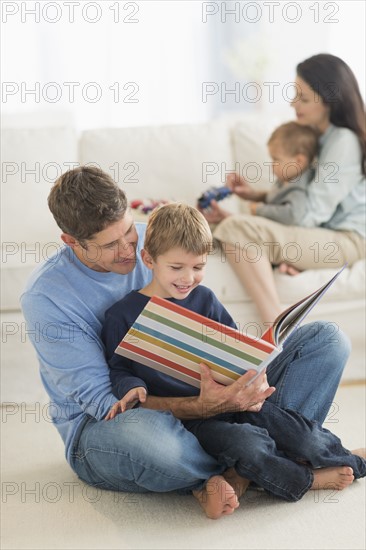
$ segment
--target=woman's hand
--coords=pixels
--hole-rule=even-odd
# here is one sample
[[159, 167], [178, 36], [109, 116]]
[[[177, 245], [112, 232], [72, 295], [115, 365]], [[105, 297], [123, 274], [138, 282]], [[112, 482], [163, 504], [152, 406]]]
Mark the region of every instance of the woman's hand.
[[231, 213], [221, 208], [215, 200], [212, 200], [210, 204], [210, 208], [204, 209], [197, 207], [204, 216], [209, 223], [214, 224], [220, 223], [222, 220], [231, 215]]
[[251, 411], [258, 412], [267, 398], [274, 393], [275, 388], [268, 385], [265, 371], [251, 383], [250, 382], [258, 373], [251, 369], [232, 384], [224, 387], [213, 379], [209, 368], [205, 364], [201, 363], [201, 389], [199, 399], [202, 409], [201, 413], [203, 417], [207, 417], [226, 412]]
[[146, 400], [146, 389], [143, 387], [135, 387], [130, 390], [122, 399], [114, 404], [106, 416], [104, 420], [109, 420], [114, 418], [117, 414], [122, 413], [132, 408], [139, 402], [144, 403]]

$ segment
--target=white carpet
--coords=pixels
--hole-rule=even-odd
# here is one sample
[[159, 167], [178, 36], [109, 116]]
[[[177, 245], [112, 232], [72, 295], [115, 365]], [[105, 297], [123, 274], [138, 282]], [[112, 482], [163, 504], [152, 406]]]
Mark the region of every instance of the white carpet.
[[[139, 495], [97, 491], [78, 480], [63, 458], [63, 444], [47, 416], [47, 407], [26, 405], [18, 409], [2, 408], [2, 550], [41, 549], [209, 549], [332, 549], [365, 549], [365, 480], [360, 480], [343, 492], [326, 491], [310, 492], [298, 503], [285, 503], [275, 499], [262, 492], [251, 490], [242, 498], [240, 508], [232, 515], [216, 521], [207, 519], [193, 497], [170, 494], [159, 495], [155, 494]], [[347, 448], [365, 446], [365, 386], [349, 386], [340, 388], [325, 426], [339, 435]]]

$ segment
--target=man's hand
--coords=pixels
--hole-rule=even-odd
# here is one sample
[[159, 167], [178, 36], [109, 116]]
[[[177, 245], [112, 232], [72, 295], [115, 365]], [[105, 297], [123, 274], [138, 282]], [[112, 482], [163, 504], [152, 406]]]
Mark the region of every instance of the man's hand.
[[[273, 390], [270, 395], [274, 393], [275, 389], [274, 387], [270, 387], [267, 380], [267, 376], [265, 371], [264, 371], [262, 376], [261, 376], [257, 378], [262, 380], [262, 383], [258, 391], [262, 393], [265, 392], [269, 389]], [[251, 405], [246, 409], [247, 411], [256, 412], [260, 411], [262, 407], [265, 400], [264, 398], [263, 400], [258, 402]], [[266, 398], [270, 396], [268, 394]]]
[[257, 412], [261, 409], [264, 401], [275, 392], [275, 387], [269, 387], [265, 371], [251, 383], [249, 383], [257, 374], [255, 370], [250, 370], [230, 385], [226, 386], [219, 384], [213, 379], [209, 368], [205, 364], [201, 363], [201, 390], [198, 398], [201, 410], [199, 416], [206, 417], [211, 416], [225, 412], [252, 411]]
[[114, 418], [117, 414], [122, 413], [132, 408], [139, 402], [144, 403], [146, 400], [146, 389], [143, 387], [135, 387], [128, 392], [121, 400], [114, 404], [106, 416], [104, 420], [109, 420]]

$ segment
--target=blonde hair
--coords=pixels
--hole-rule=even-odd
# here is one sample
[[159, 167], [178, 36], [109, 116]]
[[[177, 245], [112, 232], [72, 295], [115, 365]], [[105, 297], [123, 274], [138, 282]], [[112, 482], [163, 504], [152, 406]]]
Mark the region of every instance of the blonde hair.
[[299, 123], [293, 121], [281, 125], [275, 129], [268, 140], [267, 145], [273, 144], [275, 141], [280, 143], [281, 146], [285, 153], [292, 157], [294, 157], [299, 154], [305, 155], [308, 159], [309, 163], [313, 160], [317, 153], [318, 149], [318, 135], [314, 129], [309, 126], [299, 124]]
[[145, 237], [144, 247], [153, 259], [156, 260], [158, 256], [163, 254], [176, 247], [182, 248], [186, 252], [198, 255], [211, 253], [212, 247], [212, 233], [206, 220], [202, 214], [195, 208], [183, 203], [170, 203], [159, 207], [150, 214]]

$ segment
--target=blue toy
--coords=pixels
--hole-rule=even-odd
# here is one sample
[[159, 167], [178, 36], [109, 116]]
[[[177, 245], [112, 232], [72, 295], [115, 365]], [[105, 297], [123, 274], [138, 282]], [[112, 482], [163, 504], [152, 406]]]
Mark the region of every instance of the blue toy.
[[212, 200], [220, 201], [229, 196], [232, 192], [228, 187], [225, 186], [221, 187], [214, 187], [210, 188], [201, 195], [198, 199], [198, 204], [200, 208], [204, 209], [209, 207]]

